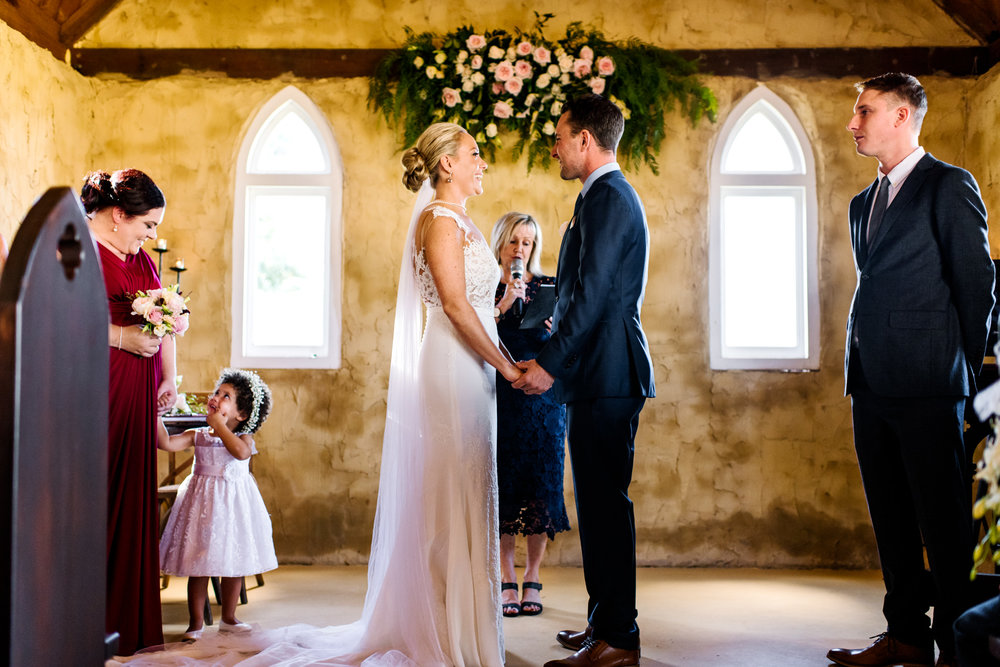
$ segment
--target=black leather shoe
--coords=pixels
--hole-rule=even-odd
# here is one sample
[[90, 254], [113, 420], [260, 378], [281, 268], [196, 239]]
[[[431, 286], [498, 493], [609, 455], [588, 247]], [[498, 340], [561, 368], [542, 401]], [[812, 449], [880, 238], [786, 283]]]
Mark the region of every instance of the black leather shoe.
[[578, 651], [583, 645], [586, 640], [591, 637], [593, 630], [592, 626], [588, 625], [585, 630], [579, 631], [565, 630], [558, 632], [556, 637], [557, 641], [561, 646], [574, 651]]
[[883, 633], [874, 637], [876, 641], [865, 649], [852, 649], [836, 648], [829, 651], [826, 657], [832, 662], [847, 667], [890, 667], [898, 665], [905, 667], [934, 667], [934, 654], [933, 641], [929, 639], [919, 646], [902, 642], [894, 638], [887, 633]]

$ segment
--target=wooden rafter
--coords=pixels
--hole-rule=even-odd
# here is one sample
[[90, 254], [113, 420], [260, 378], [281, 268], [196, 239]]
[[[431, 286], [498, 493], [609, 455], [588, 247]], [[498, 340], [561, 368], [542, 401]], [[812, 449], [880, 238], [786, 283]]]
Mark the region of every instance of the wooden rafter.
[[55, 57], [61, 60], [65, 57], [68, 46], [62, 43], [59, 36], [59, 25], [52, 16], [46, 13], [36, 4], [28, 0], [0, 0], [0, 19], [38, 45], [52, 52]]
[[[303, 78], [362, 77], [373, 75], [376, 64], [388, 51], [381, 49], [180, 49], [89, 48], [71, 50], [72, 66], [83, 75], [120, 74], [139, 80], [155, 79], [185, 73], [220, 73], [233, 78], [272, 78], [287, 74]], [[683, 57], [698, 60], [703, 73], [721, 76], [743, 76], [761, 80], [783, 77], [866, 77], [893, 70], [904, 71], [919, 76], [938, 73], [958, 77], [982, 75], [999, 60], [985, 47], [903, 47], [898, 48], [737, 49], [687, 50], [677, 52]]]
[[83, 0], [75, 11], [69, 14], [61, 25], [60, 34], [61, 41], [68, 46], [72, 46], [123, 0]]
[[962, 29], [985, 45], [989, 46], [1000, 40], [1000, 3], [995, 0], [933, 0], [935, 4], [954, 20]]
[[69, 49], [77, 41], [122, 0], [0, 0], [0, 19], [32, 41], [53, 53], [61, 61]]

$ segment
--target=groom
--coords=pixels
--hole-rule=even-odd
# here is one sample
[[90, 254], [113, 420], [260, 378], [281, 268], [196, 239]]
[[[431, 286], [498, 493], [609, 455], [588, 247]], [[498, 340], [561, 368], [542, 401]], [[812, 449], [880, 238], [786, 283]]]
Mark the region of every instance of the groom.
[[599, 95], [588, 95], [566, 104], [557, 125], [552, 156], [559, 160], [563, 180], [579, 179], [583, 187], [561, 245], [557, 277], [558, 300], [553, 319], [552, 336], [535, 359], [518, 363], [525, 372], [512, 386], [537, 395], [553, 387], [559, 399], [567, 404], [568, 431], [586, 587], [589, 595], [587, 628], [581, 631], [562, 631], [556, 636], [560, 644], [576, 652], [568, 658], [546, 662], [545, 667], [575, 666], [622, 667], [639, 664], [639, 633], [635, 603], [635, 530], [632, 503], [628, 495], [639, 414], [647, 397], [655, 396], [652, 365], [640, 319], [648, 261], [648, 231], [642, 203], [616, 164], [616, 150], [624, 128], [624, 117], [616, 105]]

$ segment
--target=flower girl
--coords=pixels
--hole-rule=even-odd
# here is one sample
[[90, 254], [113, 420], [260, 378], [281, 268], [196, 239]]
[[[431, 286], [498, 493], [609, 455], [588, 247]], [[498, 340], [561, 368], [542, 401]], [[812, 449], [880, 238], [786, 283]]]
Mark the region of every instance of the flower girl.
[[237, 620], [235, 613], [244, 577], [275, 569], [277, 564], [272, 538], [271, 522], [259, 490], [249, 470], [249, 458], [257, 453], [252, 436], [268, 416], [271, 408], [271, 391], [258, 375], [250, 371], [227, 369], [221, 373], [214, 393], [207, 401], [207, 428], [192, 429], [169, 437], [161, 420], [159, 427], [158, 448], [173, 452], [195, 446], [193, 473], [182, 483], [161, 539], [159, 549], [161, 570], [168, 574], [188, 577], [187, 598], [190, 622], [183, 638], [194, 640], [202, 635], [208, 581], [211, 576], [222, 576], [222, 613], [219, 632], [248, 632], [252, 627]]

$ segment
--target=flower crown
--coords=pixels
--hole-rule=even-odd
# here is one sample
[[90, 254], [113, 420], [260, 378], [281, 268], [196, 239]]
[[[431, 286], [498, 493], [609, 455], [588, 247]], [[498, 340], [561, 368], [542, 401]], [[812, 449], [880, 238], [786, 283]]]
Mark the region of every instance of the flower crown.
[[241, 376], [249, 382], [252, 394], [252, 409], [249, 417], [240, 429], [234, 435], [253, 434], [257, 428], [260, 415], [260, 410], [263, 400], [262, 380], [255, 372], [243, 370], [234, 370], [234, 374]]

